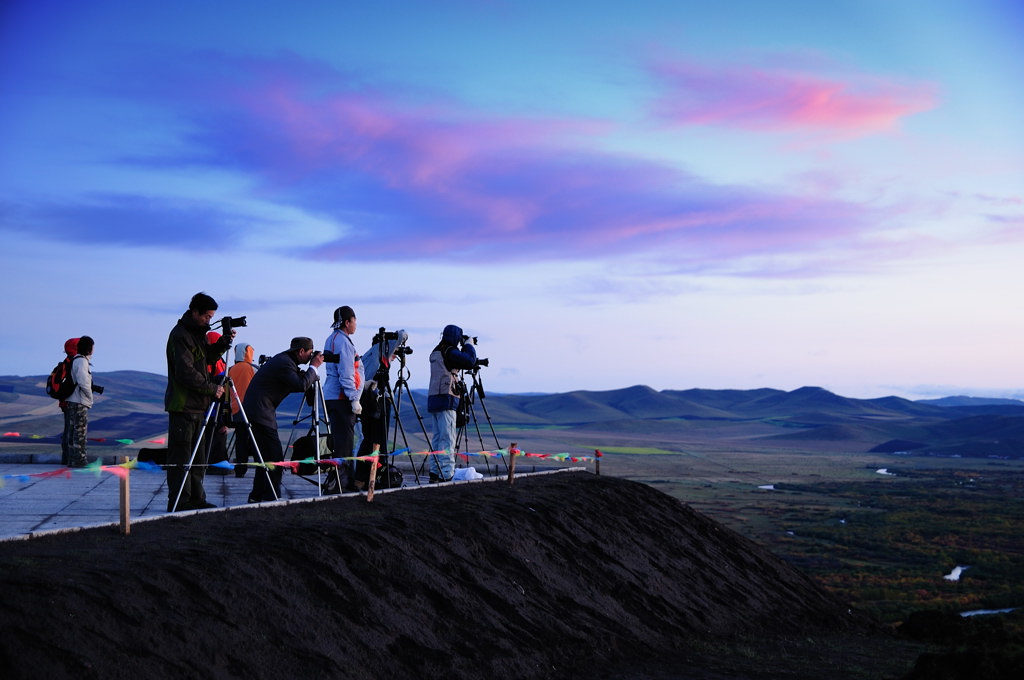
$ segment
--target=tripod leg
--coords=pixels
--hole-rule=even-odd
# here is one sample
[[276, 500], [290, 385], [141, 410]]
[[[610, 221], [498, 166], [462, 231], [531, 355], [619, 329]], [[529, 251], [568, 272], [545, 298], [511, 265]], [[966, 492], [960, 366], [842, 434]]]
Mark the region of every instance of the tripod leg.
[[184, 469], [181, 481], [173, 502], [168, 509], [169, 512], [176, 512], [182, 495], [190, 474], [197, 454], [199, 449], [202, 445], [204, 436], [208, 425], [217, 405], [217, 402], [212, 403], [207, 411], [203, 424], [197, 436], [188, 462]]
[[[261, 470], [267, 475], [268, 484], [272, 490], [274, 500], [278, 500], [278, 496], [268, 469], [265, 462], [251, 425], [233, 382], [230, 378], [226, 381], [229, 390], [230, 390], [239, 406], [238, 416], [240, 416], [241, 422], [248, 434], [249, 442], [252, 447], [252, 455], [254, 460], [259, 462]], [[259, 471], [254, 474], [258, 475]]]

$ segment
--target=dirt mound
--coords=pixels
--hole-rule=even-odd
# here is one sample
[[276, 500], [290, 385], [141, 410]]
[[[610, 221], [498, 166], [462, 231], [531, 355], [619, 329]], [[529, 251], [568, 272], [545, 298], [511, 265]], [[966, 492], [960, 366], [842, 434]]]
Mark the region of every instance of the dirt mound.
[[675, 652], [687, 641], [864, 631], [870, 626], [794, 568], [674, 499], [640, 483], [576, 472], [520, 478], [512, 488], [503, 483], [474, 483], [382, 494], [369, 504], [364, 497], [337, 497], [313, 503], [212, 512], [136, 524], [127, 538], [110, 529], [97, 529], [2, 544], [0, 554], [4, 604], [0, 612], [0, 671], [4, 677], [89, 678], [147, 677], [554, 678], [636, 657]]

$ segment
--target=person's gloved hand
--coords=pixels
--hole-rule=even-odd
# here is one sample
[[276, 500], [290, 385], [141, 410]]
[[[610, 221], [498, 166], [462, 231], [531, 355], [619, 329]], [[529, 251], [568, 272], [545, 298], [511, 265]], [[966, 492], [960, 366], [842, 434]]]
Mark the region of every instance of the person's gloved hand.
[[356, 415], [360, 415], [362, 411], [362, 407], [360, 401], [356, 400], [351, 402], [352, 408], [352, 412]]

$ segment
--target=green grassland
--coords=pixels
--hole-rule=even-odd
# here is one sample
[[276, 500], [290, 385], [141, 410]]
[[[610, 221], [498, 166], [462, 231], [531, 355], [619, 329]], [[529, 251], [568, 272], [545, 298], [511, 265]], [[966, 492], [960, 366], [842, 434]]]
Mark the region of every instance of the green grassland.
[[[649, 431], [630, 446], [619, 428], [612, 432], [537, 431], [530, 435], [551, 438], [544, 443], [602, 450], [601, 472], [646, 483], [685, 502], [790, 561], [848, 601], [883, 622], [901, 622], [910, 612], [925, 609], [963, 611], [1024, 606], [1024, 460], [911, 456], [870, 453], [858, 442], [801, 442], [796, 447], [760, 435], [756, 425], [751, 428], [689, 428], [684, 439], [667, 430]], [[942, 578], [958, 565], [969, 567], [956, 582]]]

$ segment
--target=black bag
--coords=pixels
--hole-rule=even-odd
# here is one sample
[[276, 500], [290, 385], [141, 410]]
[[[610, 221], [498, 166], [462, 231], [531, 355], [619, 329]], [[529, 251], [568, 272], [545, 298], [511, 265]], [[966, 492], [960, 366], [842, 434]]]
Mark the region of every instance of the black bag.
[[350, 461], [344, 461], [335, 468], [329, 469], [327, 473], [327, 479], [322, 486], [322, 490], [324, 494], [339, 494], [345, 491], [352, 490], [352, 465]]
[[386, 488], [401, 488], [403, 483], [403, 472], [397, 467], [390, 464], [378, 466], [375, 485], [377, 489]]
[[[315, 434], [309, 434], [298, 438], [293, 442], [292, 461], [300, 461], [312, 458], [315, 460], [317, 455], [316, 438]], [[316, 473], [318, 468], [317, 462], [311, 463], [300, 463], [296, 468], [296, 473], [300, 475], [312, 475]]]
[[137, 457], [138, 462], [145, 462], [163, 466], [167, 464], [167, 448], [140, 448]]

